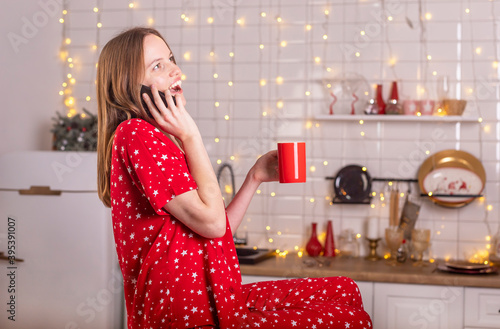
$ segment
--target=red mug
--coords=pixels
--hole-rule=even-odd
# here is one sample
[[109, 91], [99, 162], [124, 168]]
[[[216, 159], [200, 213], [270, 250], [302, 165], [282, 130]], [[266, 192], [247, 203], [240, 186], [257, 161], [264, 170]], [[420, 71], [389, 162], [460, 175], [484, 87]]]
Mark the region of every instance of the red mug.
[[306, 182], [306, 159], [305, 142], [285, 142], [283, 143], [278, 143], [278, 159], [279, 181], [281, 183], [301, 183]]

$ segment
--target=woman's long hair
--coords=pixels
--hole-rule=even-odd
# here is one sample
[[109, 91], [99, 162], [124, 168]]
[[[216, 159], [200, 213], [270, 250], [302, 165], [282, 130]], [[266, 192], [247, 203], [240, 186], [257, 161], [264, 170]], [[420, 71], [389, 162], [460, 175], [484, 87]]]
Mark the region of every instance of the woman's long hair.
[[125, 31], [110, 40], [103, 48], [100, 55], [97, 68], [97, 79], [96, 83], [98, 108], [97, 170], [98, 194], [105, 206], [111, 207], [110, 190], [110, 179], [112, 147], [115, 131], [120, 123], [131, 118], [144, 118], [148, 117], [141, 104], [140, 88], [144, 70], [143, 41], [146, 36], [150, 34], [158, 36], [168, 45], [158, 31], [150, 28], [137, 27]]

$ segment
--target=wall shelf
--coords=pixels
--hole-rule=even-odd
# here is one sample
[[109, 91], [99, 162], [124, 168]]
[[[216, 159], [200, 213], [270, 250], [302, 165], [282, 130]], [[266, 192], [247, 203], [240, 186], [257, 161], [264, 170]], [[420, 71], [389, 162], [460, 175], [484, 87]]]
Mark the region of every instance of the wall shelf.
[[393, 121], [398, 122], [457, 122], [469, 122], [474, 123], [480, 122], [479, 117], [457, 116], [423, 116], [401, 115], [334, 115], [329, 115], [323, 114], [314, 116], [314, 120], [333, 121], [358, 121], [362, 120], [365, 122], [369, 122], [373, 121], [378, 122], [389, 122]]

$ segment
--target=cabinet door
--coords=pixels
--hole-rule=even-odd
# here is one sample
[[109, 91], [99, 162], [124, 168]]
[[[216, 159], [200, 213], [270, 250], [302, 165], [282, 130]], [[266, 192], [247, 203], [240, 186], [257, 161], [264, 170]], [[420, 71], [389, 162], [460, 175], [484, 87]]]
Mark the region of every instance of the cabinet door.
[[500, 289], [482, 288], [465, 288], [465, 319], [464, 321], [466, 326], [472, 328], [500, 328]]
[[[20, 195], [16, 192], [0, 191], [0, 251], [13, 250], [16, 257], [25, 260], [20, 262], [0, 260], [2, 271], [0, 278], [0, 301], [2, 305], [0, 320], [0, 328], [19, 329], [31, 328], [44, 329], [106, 329], [119, 327], [120, 319], [119, 301], [123, 296], [121, 272], [117, 266], [108, 208], [103, 207], [95, 193], [63, 193], [59, 196]], [[6, 240], [14, 242], [8, 245]]]
[[374, 315], [373, 320], [375, 329], [399, 329], [403, 328], [408, 329], [455, 329], [463, 327], [463, 310], [464, 288], [460, 287], [405, 284], [396, 284], [374, 283]]

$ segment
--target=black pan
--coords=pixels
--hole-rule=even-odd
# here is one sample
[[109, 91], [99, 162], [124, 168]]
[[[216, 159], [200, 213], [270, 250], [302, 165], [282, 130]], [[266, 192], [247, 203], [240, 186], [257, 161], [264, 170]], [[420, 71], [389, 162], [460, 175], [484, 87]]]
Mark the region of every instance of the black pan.
[[334, 191], [338, 201], [348, 203], [354, 203], [365, 202], [370, 197], [371, 189], [371, 178], [366, 168], [356, 165], [348, 165], [339, 170], [334, 180]]

